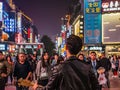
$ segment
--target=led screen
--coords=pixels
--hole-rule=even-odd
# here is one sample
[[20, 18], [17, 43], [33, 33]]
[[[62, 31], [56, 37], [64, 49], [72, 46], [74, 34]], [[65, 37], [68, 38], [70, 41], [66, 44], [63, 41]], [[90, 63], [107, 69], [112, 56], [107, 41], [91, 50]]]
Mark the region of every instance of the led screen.
[[102, 25], [103, 35], [102, 37], [103, 43], [119, 43], [120, 41], [120, 13], [114, 13], [116, 14], [112, 13], [110, 14], [106, 14], [102, 15], [102, 23], [103, 21]]

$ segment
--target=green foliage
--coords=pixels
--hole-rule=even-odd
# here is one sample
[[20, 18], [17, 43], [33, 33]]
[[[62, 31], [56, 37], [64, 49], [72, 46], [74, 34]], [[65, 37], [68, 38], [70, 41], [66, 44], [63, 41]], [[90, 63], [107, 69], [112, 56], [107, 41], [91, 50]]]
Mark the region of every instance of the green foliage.
[[45, 45], [44, 49], [46, 50], [43, 50], [48, 52], [50, 56], [53, 55], [55, 47], [55, 43], [51, 40], [51, 38], [46, 35], [43, 35], [42, 39], [41, 37], [41, 42], [44, 43], [44, 47]]

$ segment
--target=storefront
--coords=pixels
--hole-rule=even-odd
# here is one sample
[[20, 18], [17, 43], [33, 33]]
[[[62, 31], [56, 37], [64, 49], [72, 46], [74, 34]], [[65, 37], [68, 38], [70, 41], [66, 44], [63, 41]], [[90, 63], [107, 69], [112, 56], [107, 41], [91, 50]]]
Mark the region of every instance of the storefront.
[[86, 46], [85, 45], [84, 50], [83, 52], [85, 56], [87, 56], [92, 52], [96, 52], [98, 58], [100, 56], [102, 52], [105, 52], [105, 47], [103, 46]]
[[120, 32], [120, 1], [118, 0], [103, 0], [102, 5], [102, 42], [105, 46], [105, 51], [107, 56], [110, 56], [114, 54], [119, 55], [120, 55], [120, 34], [119, 36]]
[[120, 45], [107, 45], [106, 48], [106, 55], [108, 56], [115, 55], [113, 54], [118, 55], [120, 56]]

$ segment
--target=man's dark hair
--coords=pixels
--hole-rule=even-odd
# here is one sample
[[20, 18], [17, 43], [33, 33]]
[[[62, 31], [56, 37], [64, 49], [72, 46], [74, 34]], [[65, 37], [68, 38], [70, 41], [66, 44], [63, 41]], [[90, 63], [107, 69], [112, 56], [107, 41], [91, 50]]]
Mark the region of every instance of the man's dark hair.
[[75, 55], [78, 54], [79, 50], [80, 51], [82, 47], [82, 41], [80, 37], [75, 35], [70, 35], [68, 39], [67, 37], [66, 46], [67, 50], [68, 49], [70, 53]]
[[96, 52], [93, 51], [89, 54], [95, 54], [96, 57]]

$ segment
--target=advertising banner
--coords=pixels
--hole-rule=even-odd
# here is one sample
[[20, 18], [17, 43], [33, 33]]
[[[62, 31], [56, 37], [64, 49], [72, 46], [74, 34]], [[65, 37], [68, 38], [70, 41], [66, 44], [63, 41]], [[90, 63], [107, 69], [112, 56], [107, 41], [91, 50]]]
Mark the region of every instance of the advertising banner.
[[103, 21], [102, 25], [103, 35], [102, 34], [103, 43], [106, 44], [120, 43], [120, 34], [119, 36], [120, 32], [120, 13], [112, 13], [110, 14], [103, 14], [102, 17], [102, 23]]
[[101, 43], [101, 0], [85, 0], [84, 3], [84, 43], [87, 44], [94, 44]]
[[3, 10], [3, 4], [4, 3], [0, 2], [0, 21], [2, 21], [2, 16], [3, 12], [2, 14]]
[[114, 13], [119, 12], [120, 12], [120, 0], [102, 0], [102, 13], [109, 13], [112, 12], [110, 13], [116, 12]]
[[2, 37], [3, 41], [15, 41], [15, 35], [16, 30], [16, 26], [15, 22], [16, 24], [15, 19], [15, 13], [13, 12], [5, 12], [5, 10], [3, 14], [4, 26], [2, 34]]

